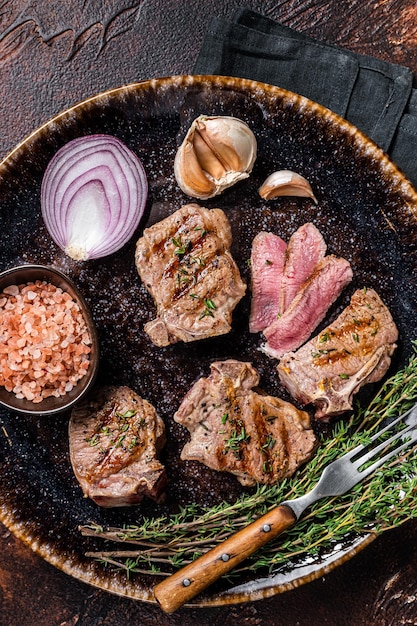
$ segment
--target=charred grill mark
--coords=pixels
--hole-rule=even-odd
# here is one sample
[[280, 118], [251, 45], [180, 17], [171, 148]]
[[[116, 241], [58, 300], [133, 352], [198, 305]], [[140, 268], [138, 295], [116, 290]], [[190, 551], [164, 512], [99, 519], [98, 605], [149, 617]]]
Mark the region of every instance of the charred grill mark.
[[[185, 295], [194, 292], [192, 291], [210, 270], [218, 267], [219, 254], [215, 250], [211, 256], [199, 257], [199, 262], [192, 258], [183, 259], [181, 263], [177, 265], [175, 280], [176, 282], [176, 286], [172, 299], [175, 301], [180, 299]], [[206, 290], [205, 297], [210, 298], [213, 294]]]
[[250, 439], [250, 435], [247, 433], [244, 421], [241, 419], [236, 417], [231, 419], [231, 426], [229, 434], [229, 439], [225, 441], [224, 455], [231, 453], [237, 461], [243, 465], [245, 464], [245, 458], [247, 451], [247, 445]]
[[253, 423], [263, 459], [262, 473], [267, 474], [271, 473], [272, 467], [272, 451], [274, 438], [272, 436], [267, 426], [268, 424], [267, 420], [269, 412], [265, 404], [263, 403], [255, 402], [252, 408]]
[[284, 453], [280, 455], [276, 455], [275, 462], [275, 471], [283, 472], [284, 468], [288, 467], [288, 460], [291, 454], [291, 448], [289, 438], [289, 434], [283, 423], [280, 430], [280, 439]]
[[224, 410], [222, 414], [222, 426], [219, 430], [219, 435], [221, 435], [216, 451], [216, 456], [219, 468], [230, 467], [230, 455], [234, 458], [235, 462], [241, 462], [245, 446], [248, 440], [243, 419], [242, 420], [241, 400], [237, 394], [233, 383], [229, 378], [225, 378], [223, 382], [225, 390], [225, 400], [223, 406]]
[[195, 224], [195, 220], [189, 218], [177, 228], [170, 238], [165, 241], [165, 247], [169, 252], [166, 266], [162, 275], [162, 280], [172, 280], [174, 284], [172, 300], [177, 301], [184, 297], [196, 284], [205, 268], [212, 263], [214, 257], [219, 257], [219, 243], [209, 230], [205, 229], [202, 224]]
[[136, 409], [124, 409], [114, 402], [104, 407], [98, 414], [99, 420], [90, 437], [85, 439], [90, 446], [95, 449], [97, 457], [94, 466], [87, 476], [90, 480], [96, 476], [103, 477], [121, 469], [129, 463], [145, 445], [144, 439], [146, 420], [138, 415]]
[[[264, 422], [264, 427], [262, 437], [260, 437], [262, 455], [264, 456], [263, 468], [262, 469], [264, 474], [274, 476], [281, 473], [287, 464], [286, 461], [291, 454], [289, 443], [288, 434], [278, 408], [268, 403], [262, 406], [262, 418]], [[268, 428], [268, 424], [273, 424], [278, 420], [279, 427], [275, 426], [275, 438]], [[276, 437], [278, 431], [279, 433], [279, 443]], [[282, 450], [285, 451], [284, 455]]]

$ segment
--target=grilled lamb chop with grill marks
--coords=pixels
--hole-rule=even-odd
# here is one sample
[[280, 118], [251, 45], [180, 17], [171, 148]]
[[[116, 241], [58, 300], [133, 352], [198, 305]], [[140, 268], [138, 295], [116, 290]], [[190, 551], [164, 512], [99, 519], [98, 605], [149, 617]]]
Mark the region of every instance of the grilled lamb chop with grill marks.
[[335, 321], [295, 352], [290, 352], [282, 357], [278, 367], [279, 377], [294, 398], [304, 405], [312, 403], [316, 406], [316, 418], [328, 421], [330, 417], [351, 409], [353, 396], [365, 384], [379, 381], [385, 374], [390, 364], [392, 355], [396, 347], [398, 332], [390, 312], [375, 291], [371, 289], [361, 289], [354, 292], [350, 303]]
[[308, 413], [296, 409], [292, 404], [254, 389], [259, 384], [259, 375], [251, 364], [234, 360], [212, 363], [210, 376], [197, 381], [185, 397], [174, 417], [175, 421], [185, 426], [191, 432], [191, 441], [184, 446], [181, 455], [182, 460], [196, 460], [215, 470], [231, 472], [243, 486], [252, 486], [258, 483], [273, 484], [292, 475], [298, 467], [309, 459], [314, 452], [316, 440]]
[[128, 387], [108, 387], [100, 390], [93, 396], [72, 410], [69, 426], [70, 456], [74, 472], [86, 497], [90, 497], [96, 504], [105, 507], [118, 507], [138, 504], [146, 496], [158, 501], [162, 498], [167, 480], [164, 466], [160, 462], [157, 457], [165, 442], [165, 429], [163, 421], [157, 414], [153, 406]]
[[245, 293], [246, 287], [242, 280], [237, 266], [230, 253], [232, 238], [230, 225], [224, 212], [219, 209], [207, 209], [196, 204], [187, 204], [160, 222], [146, 229], [137, 243], [135, 259], [138, 272], [144, 284], [154, 299], [157, 310], [157, 318], [145, 324], [145, 330], [155, 345], [164, 346], [181, 341], [188, 342], [228, 333], [231, 328], [232, 312]]
[[296, 349], [308, 340], [314, 330], [324, 318], [329, 308], [336, 300], [344, 288], [352, 279], [353, 274], [349, 262], [342, 258], [328, 255], [318, 262], [313, 271], [299, 290], [287, 310], [262, 332], [268, 342], [262, 346], [262, 350], [270, 356], [279, 359], [287, 352]]

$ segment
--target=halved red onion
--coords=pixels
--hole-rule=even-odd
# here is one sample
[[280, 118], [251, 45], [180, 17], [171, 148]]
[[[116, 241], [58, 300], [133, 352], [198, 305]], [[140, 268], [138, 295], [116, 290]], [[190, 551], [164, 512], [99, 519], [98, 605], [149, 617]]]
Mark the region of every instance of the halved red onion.
[[48, 165], [43, 178], [41, 190], [41, 209], [46, 228], [55, 242], [67, 255], [76, 260], [84, 260], [98, 258], [108, 255], [120, 249], [132, 236], [137, 227], [144, 212], [148, 190], [147, 178], [141, 161], [125, 144], [115, 137], [108, 135], [99, 134], [76, 138], [64, 145], [54, 156]]

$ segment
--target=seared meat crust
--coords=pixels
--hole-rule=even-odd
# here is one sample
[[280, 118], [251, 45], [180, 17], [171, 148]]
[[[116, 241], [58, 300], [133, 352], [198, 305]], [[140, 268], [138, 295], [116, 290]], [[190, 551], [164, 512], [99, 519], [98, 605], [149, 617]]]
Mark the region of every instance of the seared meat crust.
[[135, 261], [138, 272], [144, 284], [154, 299], [157, 310], [157, 318], [145, 324], [145, 330], [155, 345], [164, 346], [180, 341], [188, 342], [228, 333], [231, 327], [231, 313], [245, 293], [246, 287], [241, 278], [238, 268], [229, 251], [232, 239], [230, 226], [225, 214], [219, 209], [207, 209], [196, 204], [188, 204], [160, 222], [146, 229], [136, 245]]
[[310, 419], [308, 414], [295, 408], [292, 404], [252, 389], [259, 384], [259, 375], [251, 364], [232, 360], [212, 363], [210, 377], [199, 379], [186, 396], [174, 416], [175, 421], [185, 426], [191, 432], [191, 441], [184, 446], [181, 455], [182, 460], [197, 460], [215, 470], [232, 472], [243, 486], [251, 486], [257, 483], [273, 484], [292, 475], [299, 466], [309, 459], [315, 448], [315, 435], [310, 426]]

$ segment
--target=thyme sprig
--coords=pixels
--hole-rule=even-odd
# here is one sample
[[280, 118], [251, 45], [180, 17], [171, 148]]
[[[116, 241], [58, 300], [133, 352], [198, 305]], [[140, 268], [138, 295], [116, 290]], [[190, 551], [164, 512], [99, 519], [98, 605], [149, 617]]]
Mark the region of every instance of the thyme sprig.
[[[320, 446], [314, 458], [291, 478], [273, 486], [260, 485], [253, 493], [243, 495], [233, 503], [223, 502], [217, 506], [202, 509], [192, 504], [175, 515], [145, 520], [137, 525], [129, 525], [123, 528], [104, 528], [94, 523], [80, 528], [81, 534], [119, 543], [118, 550], [90, 552], [86, 554], [109, 566], [124, 570], [127, 576], [142, 572], [163, 576], [188, 563], [281, 502], [303, 495], [315, 485], [324, 467], [329, 463], [359, 443], [365, 443], [383, 422], [406, 411], [417, 401], [417, 343], [413, 342], [413, 353], [407, 365], [388, 380], [367, 407], [356, 406], [351, 419], [336, 422], [331, 437], [321, 437]], [[239, 575], [239, 572], [270, 572], [301, 557], [314, 557], [332, 549], [339, 542], [356, 535], [379, 534], [417, 516], [416, 498], [417, 494], [417, 457], [414, 449], [410, 448], [369, 477], [344, 496], [322, 500], [316, 503], [294, 527], [247, 559], [231, 576]], [[122, 549], [123, 544], [129, 544], [129, 550]]]

